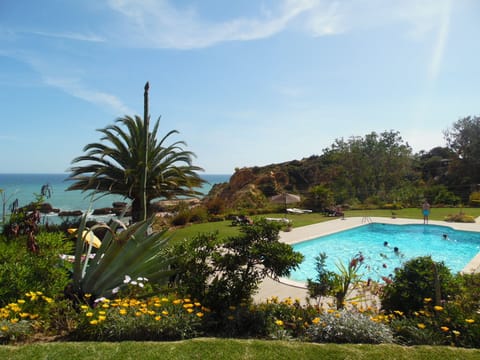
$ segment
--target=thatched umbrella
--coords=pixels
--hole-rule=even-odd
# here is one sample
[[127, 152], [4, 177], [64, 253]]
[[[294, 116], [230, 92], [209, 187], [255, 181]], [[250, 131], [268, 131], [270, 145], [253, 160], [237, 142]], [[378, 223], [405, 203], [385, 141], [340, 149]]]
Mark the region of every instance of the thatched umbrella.
[[301, 200], [300, 196], [293, 194], [287, 193], [283, 193], [271, 197], [270, 200], [271, 202], [285, 205], [285, 209], [287, 208], [287, 204], [297, 203], [301, 201]]

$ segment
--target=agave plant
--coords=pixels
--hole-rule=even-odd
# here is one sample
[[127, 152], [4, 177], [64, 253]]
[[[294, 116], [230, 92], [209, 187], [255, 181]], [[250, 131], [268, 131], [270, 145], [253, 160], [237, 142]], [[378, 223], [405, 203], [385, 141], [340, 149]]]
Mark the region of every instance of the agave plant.
[[86, 216], [83, 216], [77, 235], [71, 290], [76, 297], [83, 298], [85, 294], [91, 294], [91, 301], [101, 298], [111, 298], [120, 290], [127, 285], [125, 278], [145, 278], [152, 284], [165, 284], [173, 272], [168, 268], [173, 259], [169, 257], [164, 249], [169, 240], [165, 231], [147, 234], [152, 222], [152, 218], [134, 224], [128, 227], [124, 227], [123, 231], [117, 233], [118, 222], [111, 227], [104, 225], [95, 225], [88, 231], [93, 231], [100, 227], [104, 227], [108, 230], [102, 240], [102, 244], [92, 259], [91, 255], [94, 242], [85, 241], [88, 234], [86, 230]]

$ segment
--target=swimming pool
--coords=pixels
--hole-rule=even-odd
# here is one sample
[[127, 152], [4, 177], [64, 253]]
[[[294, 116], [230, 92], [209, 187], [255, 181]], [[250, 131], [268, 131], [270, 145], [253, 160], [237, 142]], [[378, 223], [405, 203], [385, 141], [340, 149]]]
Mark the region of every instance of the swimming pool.
[[[468, 231], [459, 231], [446, 226], [417, 224], [403, 225], [396, 225], [375, 223], [365, 225], [292, 245], [294, 250], [302, 253], [305, 258], [299, 268], [291, 273], [289, 279], [305, 283], [308, 278], [314, 279], [316, 275], [315, 264], [315, 257], [321, 252], [325, 252], [327, 256], [326, 264], [328, 269], [337, 272], [336, 265], [339, 261], [346, 265], [357, 253], [361, 252], [365, 258], [364, 263], [359, 272], [364, 280], [370, 278], [376, 281], [394, 274], [395, 267], [401, 267], [404, 262], [414, 257], [430, 255], [434, 261], [443, 261], [450, 269], [454, 273], [461, 271], [473, 258], [480, 250], [480, 233]], [[395, 247], [399, 249], [398, 253], [393, 252]], [[384, 246], [384, 241], [388, 242], [388, 246]]]

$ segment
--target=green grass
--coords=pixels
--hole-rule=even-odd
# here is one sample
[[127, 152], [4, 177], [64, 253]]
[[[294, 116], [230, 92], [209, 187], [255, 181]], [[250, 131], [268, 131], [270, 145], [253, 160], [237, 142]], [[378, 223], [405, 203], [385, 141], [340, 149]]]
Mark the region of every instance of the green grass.
[[[197, 233], [208, 233], [218, 231], [220, 240], [227, 237], [237, 235], [239, 230], [239, 226], [231, 226], [231, 220], [228, 221], [215, 222], [198, 224], [194, 224], [172, 231], [172, 237], [173, 241], [194, 237]], [[333, 217], [327, 217], [320, 213], [293, 214], [277, 213], [250, 216], [254, 220], [263, 217], [286, 217], [292, 221], [294, 227], [299, 227], [332, 220], [337, 218]], [[461, 211], [469, 215], [476, 217], [480, 217], [480, 208], [433, 208], [430, 215], [430, 220], [436, 220], [443, 221], [447, 215], [459, 213]], [[362, 217], [366, 216], [373, 217], [392, 217], [392, 210], [374, 209], [376, 210], [352, 210], [344, 212], [346, 217]], [[419, 219], [424, 219], [421, 213], [421, 209], [417, 208], [407, 208], [393, 211], [398, 218]]]
[[119, 360], [124, 359], [195, 359], [210, 360], [227, 359], [231, 360], [240, 359], [347, 359], [406, 359], [410, 360], [423, 359], [458, 359], [471, 360], [480, 358], [480, 350], [457, 348], [442, 346], [423, 346], [405, 347], [397, 345], [361, 345], [317, 344], [298, 342], [201, 338], [199, 338], [191, 340], [176, 342], [123, 342], [113, 343], [81, 342], [77, 343], [71, 342], [38, 343], [19, 346], [0, 346], [0, 358], [12, 360], [49, 359], [67, 359], [71, 360], [84, 359], [106, 360], [111, 359]]

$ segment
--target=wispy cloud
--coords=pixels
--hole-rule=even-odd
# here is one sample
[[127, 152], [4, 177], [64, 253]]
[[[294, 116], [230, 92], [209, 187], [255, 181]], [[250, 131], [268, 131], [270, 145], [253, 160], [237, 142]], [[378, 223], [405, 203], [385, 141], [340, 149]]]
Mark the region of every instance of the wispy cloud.
[[429, 76], [430, 80], [435, 80], [439, 73], [440, 72], [441, 64], [444, 54], [446, 44], [448, 37], [450, 24], [451, 6], [451, 1], [447, 1], [443, 3], [441, 16], [439, 19], [439, 24], [435, 43], [429, 68]]
[[[393, 24], [405, 23], [409, 25], [408, 32], [412, 37], [421, 37], [437, 28], [439, 21], [444, 22], [446, 18], [439, 18], [439, 14], [445, 14], [445, 0], [424, 0], [420, 2], [416, 0], [355, 0], [349, 1], [327, 0], [286, 0], [274, 2], [269, 8], [266, 4], [259, 5], [258, 15], [251, 17], [239, 17], [220, 22], [212, 22], [201, 17], [194, 7], [181, 8], [175, 7], [175, 2], [164, 0], [147, 0], [140, 2], [133, 0], [110, 0], [107, 5], [121, 17], [121, 31], [119, 26], [109, 35], [128, 46], [187, 49], [209, 47], [223, 42], [234, 41], [244, 41], [268, 38], [288, 29], [302, 29], [312, 36], [325, 36], [366, 29], [371, 29]], [[445, 31], [449, 30], [447, 21]]]
[[132, 45], [144, 47], [173, 48], [183, 49], [209, 47], [222, 42], [231, 41], [242, 41], [266, 38], [272, 36], [285, 29], [290, 22], [301, 14], [312, 9], [316, 1], [312, 0], [295, 1], [291, 0], [284, 1], [280, 7], [271, 11], [263, 11], [262, 16], [254, 18], [247, 18], [243, 17], [217, 23], [209, 22], [201, 18], [192, 7], [182, 11], [174, 7], [167, 0], [137, 2], [132, 0], [110, 0], [109, 4], [111, 8], [123, 16], [124, 20], [123, 24], [124, 28], [122, 39]]
[[46, 76], [44, 80], [47, 85], [55, 87], [73, 96], [94, 104], [109, 108], [118, 114], [123, 114], [132, 113], [132, 111], [115, 96], [101, 91], [89, 89], [82, 84], [79, 80], [75, 79]]
[[91, 33], [84, 33], [62, 32], [56, 32], [34, 31], [22, 31], [23, 33], [27, 33], [45, 37], [61, 38], [71, 40], [91, 42], [105, 42], [106, 40], [105, 38]]

